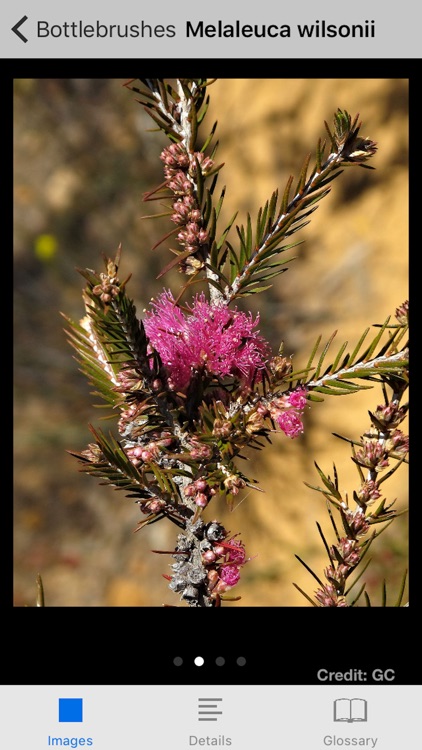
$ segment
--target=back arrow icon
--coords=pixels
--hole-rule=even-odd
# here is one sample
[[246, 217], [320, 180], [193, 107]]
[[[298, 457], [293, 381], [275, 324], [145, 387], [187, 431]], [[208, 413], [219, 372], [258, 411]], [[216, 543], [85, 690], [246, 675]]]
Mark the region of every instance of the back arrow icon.
[[20, 26], [27, 20], [28, 20], [28, 18], [25, 14], [14, 26], [11, 30], [25, 43], [29, 40], [19, 31]]

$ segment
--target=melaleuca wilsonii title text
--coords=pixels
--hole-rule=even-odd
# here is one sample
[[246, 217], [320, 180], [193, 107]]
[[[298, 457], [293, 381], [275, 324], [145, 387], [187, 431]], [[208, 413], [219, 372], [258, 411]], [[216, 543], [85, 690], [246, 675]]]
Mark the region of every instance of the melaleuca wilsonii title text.
[[165, 26], [161, 24], [153, 24], [143, 21], [133, 24], [127, 23], [107, 24], [97, 20], [90, 23], [81, 20], [64, 22], [59, 25], [39, 20], [37, 24], [37, 38], [95, 38], [99, 39], [122, 38], [157, 38], [182, 36], [193, 39], [214, 38], [247, 38], [256, 39], [260, 38], [271, 39], [290, 38], [294, 36], [298, 38], [375, 38], [375, 20], [365, 20], [355, 24], [333, 23], [323, 20], [315, 20], [314, 22], [294, 25], [275, 23], [262, 23], [254, 24], [244, 23], [239, 20], [229, 23], [219, 20], [212, 24], [204, 21], [186, 21], [184, 27], [178, 27], [172, 24]]

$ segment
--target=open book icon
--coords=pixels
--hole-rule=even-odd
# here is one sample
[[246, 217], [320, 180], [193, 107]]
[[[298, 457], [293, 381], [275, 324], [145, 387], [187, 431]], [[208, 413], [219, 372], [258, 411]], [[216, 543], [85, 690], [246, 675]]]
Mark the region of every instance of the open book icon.
[[367, 721], [367, 701], [363, 699], [357, 698], [350, 699], [348, 698], [334, 700], [334, 721], [343, 721], [351, 723], [352, 722]]

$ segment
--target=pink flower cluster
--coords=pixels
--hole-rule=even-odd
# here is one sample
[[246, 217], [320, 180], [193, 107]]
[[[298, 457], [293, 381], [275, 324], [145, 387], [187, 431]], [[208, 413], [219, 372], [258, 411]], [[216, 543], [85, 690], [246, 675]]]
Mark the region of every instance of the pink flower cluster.
[[302, 415], [307, 402], [305, 388], [299, 388], [287, 395], [284, 395], [273, 400], [270, 407], [270, 412], [271, 416], [277, 423], [281, 430], [290, 438], [295, 438], [303, 433], [303, 428]]
[[226, 564], [222, 565], [220, 569], [220, 579], [225, 582], [229, 586], [234, 586], [240, 579], [240, 566], [245, 564], [246, 558], [244, 544], [239, 540], [231, 539], [226, 545]]
[[209, 583], [209, 587], [213, 595], [221, 594], [237, 584], [240, 579], [240, 567], [246, 564], [250, 558], [246, 558], [245, 546], [243, 542], [235, 538], [237, 534], [226, 541], [220, 541], [215, 544], [212, 551], [208, 551], [204, 553], [203, 557], [205, 564], [212, 562], [217, 558], [223, 557], [223, 560], [217, 562], [215, 567], [209, 571], [208, 575]]
[[259, 382], [270, 353], [269, 345], [256, 329], [259, 322], [259, 315], [255, 318], [240, 311], [210, 304], [202, 293], [196, 296], [186, 312], [177, 306], [170, 291], [164, 291], [157, 299], [152, 301], [152, 310], [146, 312], [144, 323], [146, 333], [153, 348], [158, 352], [167, 371], [169, 387], [175, 390], [186, 391], [194, 373], [203, 373], [220, 378], [231, 376], [248, 385], [254, 378]]

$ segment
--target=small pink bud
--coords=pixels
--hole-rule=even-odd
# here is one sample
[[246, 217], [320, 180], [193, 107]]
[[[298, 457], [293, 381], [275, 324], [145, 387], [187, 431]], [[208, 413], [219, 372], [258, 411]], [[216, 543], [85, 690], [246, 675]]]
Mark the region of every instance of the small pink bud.
[[202, 229], [200, 229], [197, 234], [197, 238], [199, 243], [201, 244], [205, 244], [208, 240], [208, 233], [206, 230]]
[[195, 200], [193, 196], [189, 194], [183, 197], [183, 203], [190, 208], [192, 208], [195, 204]]
[[195, 482], [194, 484], [193, 482], [188, 485], [185, 488], [184, 492], [187, 497], [193, 497], [196, 493]]
[[181, 168], [187, 168], [189, 165], [189, 157], [187, 154], [183, 154], [178, 157], [178, 163]]
[[208, 500], [205, 494], [200, 492], [196, 494], [195, 498], [195, 502], [198, 507], [200, 507], [204, 508], [208, 505]]
[[202, 558], [205, 564], [209, 563], [208, 564], [212, 563], [216, 560], [216, 556], [214, 552], [211, 550], [207, 550], [207, 551], [203, 553]]
[[153, 513], [156, 513], [160, 511], [164, 506], [165, 508], [165, 503], [164, 501], [157, 498], [152, 500], [148, 503], [148, 510]]
[[[188, 245], [193, 245], [196, 243], [197, 239], [197, 235], [193, 231], [189, 231], [186, 233], [182, 233], [185, 234], [185, 239]], [[178, 235], [178, 239], [179, 237], [181, 235]]]

